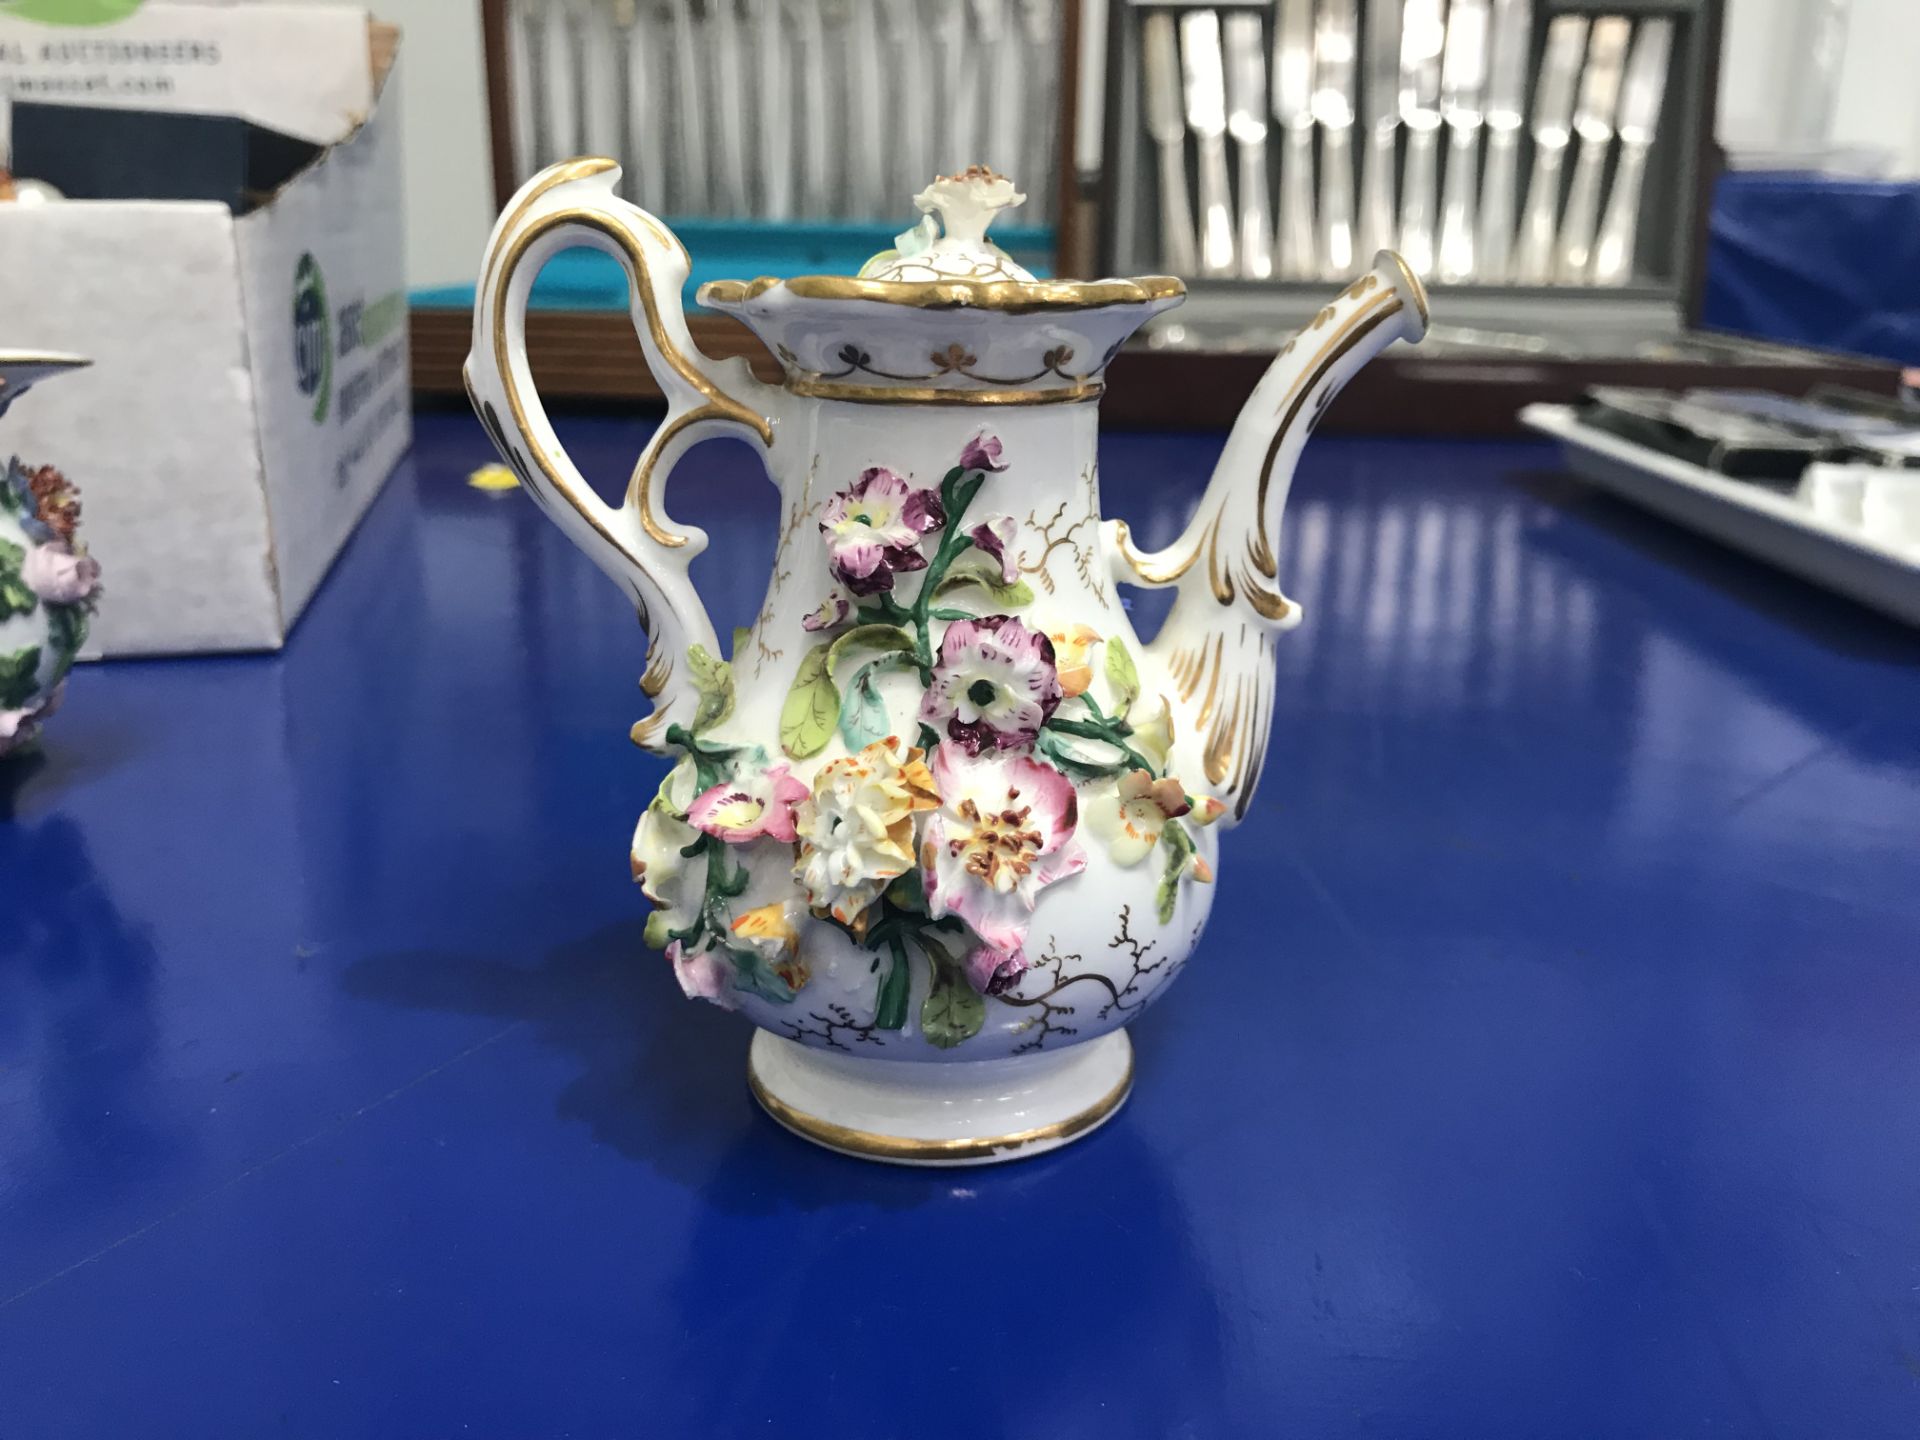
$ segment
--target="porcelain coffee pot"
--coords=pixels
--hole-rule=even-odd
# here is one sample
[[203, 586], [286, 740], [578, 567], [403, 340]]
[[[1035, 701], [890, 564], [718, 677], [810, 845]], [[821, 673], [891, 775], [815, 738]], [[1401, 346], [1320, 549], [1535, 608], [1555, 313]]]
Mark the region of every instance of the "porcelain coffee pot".
[[[468, 390], [495, 443], [541, 508], [629, 595], [650, 638], [641, 685], [654, 709], [631, 728], [636, 745], [675, 760], [632, 837], [631, 871], [654, 907], [646, 930], [687, 992], [738, 1011], [755, 1026], [748, 1079], [764, 1108], [791, 1130], [846, 1153], [914, 1164], [978, 1163], [1037, 1153], [1088, 1132], [1117, 1110], [1133, 1079], [1126, 1025], [1157, 997], [1198, 948], [1220, 872], [1219, 837], [1247, 812], [1263, 761], [1273, 700], [1274, 646], [1301, 616], [1277, 585], [1281, 514], [1298, 450], [1325, 405], [1371, 355], [1426, 330], [1428, 304], [1417, 279], [1388, 252], [1289, 341], [1248, 400], [1186, 532], [1167, 550], [1145, 553], [1100, 508], [1095, 429], [1105, 370], [1140, 324], [1184, 297], [1176, 278], [1037, 281], [986, 238], [994, 214], [1020, 200], [1010, 182], [979, 167], [937, 180], [915, 199], [926, 219], [856, 275], [708, 282], [699, 303], [742, 320], [781, 362], [780, 384], [758, 382], [744, 360], [710, 361], [691, 342], [680, 302], [690, 261], [661, 221], [616, 197], [614, 163], [583, 158], [546, 169], [517, 193], [491, 235], [478, 292]], [[618, 506], [600, 501], [562, 450], [528, 372], [524, 319], [535, 274], [562, 247], [606, 251], [626, 269], [638, 339], [668, 404]], [[667, 476], [691, 444], [724, 434], [755, 446], [781, 499], [778, 548], [758, 618], [723, 645], [687, 576], [707, 538], [664, 508]], [[1175, 587], [1172, 613], [1149, 645], [1137, 639], [1116, 586]]]

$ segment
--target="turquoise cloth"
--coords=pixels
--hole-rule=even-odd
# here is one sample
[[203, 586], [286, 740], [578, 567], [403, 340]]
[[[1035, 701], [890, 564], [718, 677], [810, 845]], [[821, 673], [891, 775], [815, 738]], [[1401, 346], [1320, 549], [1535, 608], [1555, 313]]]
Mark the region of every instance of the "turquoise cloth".
[[[705, 281], [726, 278], [749, 279], [762, 275], [853, 274], [873, 255], [894, 245], [894, 233], [878, 225], [819, 222], [775, 224], [714, 220], [668, 221], [693, 258], [693, 268], [683, 298], [689, 309], [694, 306], [694, 292]], [[573, 248], [553, 256], [535, 281], [530, 302], [531, 309], [552, 311], [625, 310], [628, 303], [625, 277], [617, 261], [597, 251]], [[996, 232], [993, 239], [1038, 276], [1048, 275], [1054, 233], [1047, 227], [1013, 227]], [[475, 298], [473, 284], [421, 288], [409, 294], [415, 308], [471, 308]]]

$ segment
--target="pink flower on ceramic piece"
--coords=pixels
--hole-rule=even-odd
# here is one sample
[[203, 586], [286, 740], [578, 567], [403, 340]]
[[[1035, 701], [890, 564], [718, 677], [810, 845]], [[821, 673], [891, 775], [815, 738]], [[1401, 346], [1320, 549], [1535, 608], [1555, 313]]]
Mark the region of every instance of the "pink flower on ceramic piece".
[[1002, 585], [1011, 585], [1018, 579], [1019, 571], [1018, 558], [1011, 548], [1016, 532], [1016, 523], [1009, 515], [993, 515], [967, 532], [974, 545], [997, 565]]
[[689, 998], [704, 998], [727, 1010], [736, 1009], [736, 1002], [732, 993], [732, 972], [729, 963], [713, 950], [689, 955], [681, 942], [673, 941], [665, 951], [684, 994]]
[[897, 574], [925, 569], [928, 561], [918, 548], [921, 537], [945, 524], [945, 513], [938, 496], [932, 490], [911, 486], [905, 479], [884, 467], [869, 468], [852, 487], [833, 496], [823, 509], [819, 528], [827, 540], [830, 563], [835, 576], [857, 597], [890, 592]]
[[97, 587], [100, 570], [98, 562], [88, 555], [76, 555], [66, 541], [55, 540], [34, 546], [27, 552], [22, 565], [22, 577], [26, 585], [43, 601], [59, 604], [75, 604], [88, 598]]
[[936, 751], [932, 770], [942, 807], [927, 820], [921, 852], [922, 880], [930, 915], [936, 919], [953, 913], [962, 919], [991, 947], [1009, 953], [1023, 948], [1028, 923], [1040, 890], [1083, 869], [1085, 853], [1073, 834], [1078, 814], [1073, 785], [1060, 773], [1023, 755], [972, 758], [944, 743]]
[[793, 807], [809, 796], [808, 786], [790, 774], [789, 767], [782, 763], [756, 775], [749, 775], [712, 787], [694, 800], [686, 818], [697, 829], [733, 845], [766, 837], [789, 843], [797, 838]]
[[970, 950], [962, 962], [966, 979], [974, 990], [985, 995], [999, 995], [1011, 988], [1030, 965], [1021, 948], [1003, 949], [983, 943]]
[[836, 587], [832, 590], [819, 606], [805, 615], [802, 620], [803, 630], [810, 632], [818, 632], [838, 627], [846, 622], [851, 615], [853, 607], [851, 599], [846, 592]]
[[937, 729], [972, 756], [988, 748], [1007, 749], [1030, 746], [1063, 698], [1050, 639], [1009, 616], [999, 615], [953, 622], [947, 627], [920, 712], [920, 721]]
[[1002, 443], [997, 436], [983, 433], [971, 440], [964, 446], [959, 459], [962, 469], [997, 472], [1007, 467], [1001, 459]]

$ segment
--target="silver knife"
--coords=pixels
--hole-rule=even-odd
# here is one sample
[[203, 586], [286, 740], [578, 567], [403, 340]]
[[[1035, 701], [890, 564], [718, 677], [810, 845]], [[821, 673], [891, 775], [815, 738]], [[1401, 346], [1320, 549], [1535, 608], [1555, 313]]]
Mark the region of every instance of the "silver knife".
[[1282, 127], [1284, 144], [1281, 167], [1275, 269], [1283, 279], [1317, 278], [1313, 205], [1313, 0], [1278, 0], [1273, 36], [1272, 95], [1274, 117]]
[[1142, 27], [1145, 109], [1148, 130], [1158, 149], [1159, 177], [1161, 263], [1175, 275], [1193, 275], [1198, 269], [1197, 246], [1187, 185], [1185, 163], [1186, 124], [1181, 104], [1179, 62], [1173, 16], [1163, 10], [1146, 15]]
[[1014, 162], [1021, 168], [1014, 177], [1029, 196], [1027, 207], [1033, 224], [1048, 224], [1052, 217], [1059, 167], [1056, 151], [1055, 117], [1059, 108], [1060, 55], [1055, 0], [1019, 0], [1020, 30], [1025, 48], [1026, 74], [1022, 92], [1025, 108], [1019, 158]]
[[791, 73], [783, 0], [751, 0], [755, 43], [759, 162], [761, 177], [763, 214], [769, 219], [784, 220], [792, 218], [795, 210]]
[[1551, 278], [1560, 204], [1562, 166], [1570, 140], [1575, 92], [1588, 39], [1589, 21], [1585, 16], [1561, 15], [1550, 21], [1532, 115], [1533, 160], [1511, 279], [1522, 284], [1546, 284]]
[[1636, 245], [1642, 183], [1647, 156], [1654, 139], [1667, 81], [1673, 22], [1663, 17], [1643, 20], [1636, 36], [1624, 83], [1618, 131], [1621, 148], [1594, 257], [1592, 279], [1599, 285], [1623, 285], [1630, 279]]
[[607, 11], [613, 32], [614, 110], [614, 133], [617, 137], [616, 153], [623, 170], [616, 192], [623, 198], [638, 204], [637, 192], [641, 171], [635, 146], [636, 82], [632, 61], [632, 36], [636, 19], [635, 0], [609, 0]]
[[828, 95], [825, 19], [818, 0], [788, 0], [790, 16], [796, 25], [798, 40], [796, 47], [799, 61], [796, 90], [804, 115], [801, 140], [800, 213], [803, 218], [824, 219], [832, 212], [832, 152], [839, 148], [829, 113], [838, 110], [844, 97]]
[[742, 36], [735, 0], [708, 0], [709, 15], [707, 41], [715, 82], [715, 123], [718, 154], [717, 214], [746, 215], [753, 209], [748, 184], [744, 109], [748, 101]]
[[1345, 279], [1353, 265], [1354, 184], [1352, 134], [1355, 113], [1354, 88], [1358, 18], [1355, 0], [1320, 0], [1315, 30], [1315, 75], [1312, 108], [1321, 135], [1318, 252], [1321, 273], [1328, 278]]
[[1221, 22], [1225, 47], [1228, 109], [1227, 128], [1235, 143], [1238, 166], [1239, 234], [1239, 274], [1248, 279], [1268, 279], [1272, 273], [1272, 232], [1266, 160], [1266, 82], [1264, 48], [1259, 16], [1256, 12], [1232, 11]]
[[1449, 135], [1437, 269], [1441, 280], [1463, 284], [1476, 278], [1474, 247], [1478, 180], [1478, 157], [1488, 59], [1487, 50], [1488, 0], [1452, 0], [1443, 62], [1441, 111]]
[[1431, 274], [1434, 266], [1434, 218], [1438, 185], [1438, 133], [1441, 122], [1439, 103], [1443, 48], [1446, 30], [1441, 0], [1406, 0], [1401, 49], [1400, 114], [1409, 134], [1401, 202], [1400, 243], [1404, 258], [1417, 275]]
[[1480, 199], [1480, 213], [1475, 257], [1479, 278], [1485, 283], [1499, 283], [1507, 279], [1511, 259], [1517, 203], [1519, 140], [1525, 117], [1523, 109], [1531, 33], [1531, 0], [1493, 0], [1490, 19], [1490, 55], [1485, 119], [1487, 154]]
[[1397, 136], [1399, 125], [1399, 60], [1403, 18], [1401, 0], [1368, 0], [1365, 15], [1365, 64], [1361, 97], [1365, 108], [1366, 149], [1360, 168], [1360, 194], [1355, 253], [1364, 260], [1395, 244], [1395, 177]]
[[1572, 124], [1580, 143], [1558, 242], [1557, 279], [1577, 284], [1587, 280], [1597, 225], [1601, 183], [1611, 144], [1631, 25], [1623, 16], [1596, 18], [1590, 35], [1588, 57]]
[[1183, 14], [1180, 21], [1182, 65], [1188, 125], [1197, 141], [1201, 274], [1209, 276], [1227, 276], [1235, 272], [1233, 226], [1225, 144], [1225, 115], [1224, 78], [1218, 15], [1213, 10], [1192, 10]]
[[923, 127], [926, 96], [923, 47], [927, 40], [914, 0], [881, 0], [880, 16], [885, 45], [882, 81], [891, 128], [887, 142], [890, 158], [883, 214], [893, 215], [904, 210], [911, 197], [933, 179]]
[[589, 22], [586, 6], [578, 0], [573, 0], [564, 7], [564, 23], [566, 67], [566, 99], [570, 109], [570, 153], [575, 156], [591, 154], [594, 148], [589, 131], [587, 96], [588, 42], [587, 29]]
[[518, 105], [527, 118], [527, 153], [520, 156], [521, 178], [529, 176], [555, 159], [548, 108], [548, 93], [551, 83], [546, 29], [548, 6], [545, 0], [528, 0], [518, 11], [520, 47], [524, 59], [526, 83]]
[[696, 35], [693, 0], [673, 0], [673, 70], [677, 86], [674, 109], [678, 129], [679, 151], [673, 173], [677, 187], [672, 204], [677, 213], [688, 215], [710, 214], [711, 204], [704, 125], [704, 105], [696, 90], [704, 36]]

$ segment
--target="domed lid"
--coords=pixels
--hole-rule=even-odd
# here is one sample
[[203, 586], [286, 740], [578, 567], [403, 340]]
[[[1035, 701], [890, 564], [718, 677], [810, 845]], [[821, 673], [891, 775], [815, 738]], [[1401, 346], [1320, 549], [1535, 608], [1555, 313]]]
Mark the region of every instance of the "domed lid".
[[938, 177], [914, 198], [923, 219], [853, 275], [709, 281], [697, 293], [700, 304], [738, 317], [757, 333], [787, 368], [789, 389], [823, 398], [902, 403], [1044, 403], [1094, 398], [1103, 386], [1099, 375], [1123, 342], [1148, 317], [1181, 301], [1185, 284], [1171, 276], [1083, 281], [1039, 281], [986, 236], [996, 216], [1026, 199], [1007, 178], [976, 164], [955, 175]]

